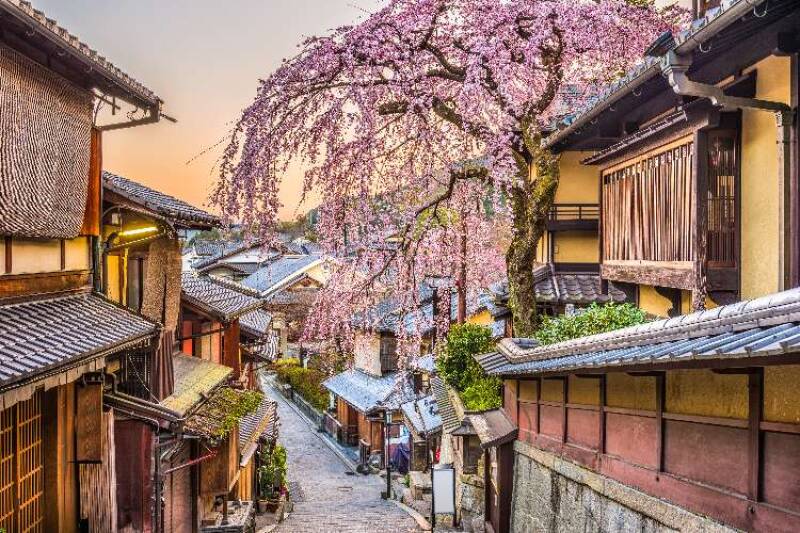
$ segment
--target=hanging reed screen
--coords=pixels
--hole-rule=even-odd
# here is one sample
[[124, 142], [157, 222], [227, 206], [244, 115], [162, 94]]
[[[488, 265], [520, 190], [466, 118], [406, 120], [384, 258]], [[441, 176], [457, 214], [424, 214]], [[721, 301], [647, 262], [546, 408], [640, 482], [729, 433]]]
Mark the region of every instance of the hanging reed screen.
[[10, 408], [0, 411], [0, 529], [10, 532], [44, 532], [44, 501], [42, 431], [41, 391], [30, 399], [19, 403]]
[[691, 228], [693, 224], [693, 197], [694, 179], [692, 169], [693, 141], [688, 137], [606, 170], [603, 174], [602, 198], [603, 256], [605, 262], [644, 261], [675, 262], [692, 261], [694, 244]]

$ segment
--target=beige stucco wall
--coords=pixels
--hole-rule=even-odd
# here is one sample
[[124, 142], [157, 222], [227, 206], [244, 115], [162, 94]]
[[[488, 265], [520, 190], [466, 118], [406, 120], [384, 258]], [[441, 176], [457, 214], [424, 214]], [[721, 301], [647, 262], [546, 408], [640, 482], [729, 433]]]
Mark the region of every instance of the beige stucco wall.
[[326, 284], [330, 276], [330, 270], [324, 262], [320, 262], [320, 263], [308, 269], [306, 273], [310, 278], [324, 285]]
[[555, 198], [555, 203], [597, 203], [599, 192], [599, 179], [600, 173], [597, 166], [581, 165], [580, 161], [590, 156], [593, 152], [577, 151], [562, 152], [559, 166], [560, 172], [559, 184]]
[[[742, 245], [741, 268], [741, 299], [748, 299], [775, 292], [779, 289], [779, 203], [780, 193], [778, 173], [777, 129], [775, 114], [768, 112], [745, 109], [742, 114], [741, 214], [741, 235]], [[757, 98], [790, 103], [790, 58], [773, 56], [762, 60], [749, 70], [757, 69]]]
[[53, 272], [57, 272], [61, 270], [60, 240], [31, 240], [13, 239], [12, 244], [12, 274], [19, 274]]
[[598, 238], [597, 234], [586, 232], [560, 232], [555, 235], [554, 261], [568, 263], [572, 262], [577, 263], [597, 263], [599, 260], [599, 253]]
[[653, 286], [643, 285], [639, 285], [639, 308], [651, 315], [658, 317], [667, 317], [672, 305], [669, 299], [657, 293]]
[[87, 237], [77, 237], [77, 238], [65, 241], [65, 270], [85, 270], [90, 269], [91, 262], [90, 257], [90, 239]]
[[490, 326], [493, 324], [494, 320], [491, 314], [489, 311], [483, 310], [466, 318], [469, 324], [474, 324], [482, 326]]
[[355, 335], [354, 348], [354, 367], [368, 374], [379, 376], [381, 375], [380, 355], [380, 338], [378, 334], [370, 333], [359, 333]]

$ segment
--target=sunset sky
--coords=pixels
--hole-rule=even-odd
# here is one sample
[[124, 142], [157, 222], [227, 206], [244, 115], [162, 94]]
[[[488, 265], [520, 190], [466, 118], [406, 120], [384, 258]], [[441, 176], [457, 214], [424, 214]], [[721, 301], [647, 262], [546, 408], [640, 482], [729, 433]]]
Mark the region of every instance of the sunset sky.
[[[258, 79], [265, 77], [285, 58], [295, 54], [303, 37], [327, 32], [332, 28], [358, 20], [367, 8], [373, 10], [380, 0], [162, 0], [33, 0], [34, 5], [159, 95], [165, 102], [165, 112], [178, 119], [177, 125], [167, 122], [108, 133], [104, 137], [104, 168], [174, 195], [199, 206], [206, 206], [208, 193], [216, 174], [215, 164], [223, 147], [219, 146], [187, 165], [188, 161], [224, 138], [241, 110], [255, 95]], [[284, 205], [282, 218], [290, 218], [296, 213], [300, 187], [299, 174], [285, 176], [282, 194]]]

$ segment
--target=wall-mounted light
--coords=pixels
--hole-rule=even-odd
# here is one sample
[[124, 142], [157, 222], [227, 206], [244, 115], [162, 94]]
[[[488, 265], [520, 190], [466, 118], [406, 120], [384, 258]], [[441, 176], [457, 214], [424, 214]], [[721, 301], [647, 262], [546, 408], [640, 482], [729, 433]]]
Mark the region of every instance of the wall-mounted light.
[[148, 227], [138, 228], [129, 230], [121, 231], [118, 235], [122, 237], [126, 237], [137, 236], [157, 232], [158, 228], [155, 226], [150, 226]]

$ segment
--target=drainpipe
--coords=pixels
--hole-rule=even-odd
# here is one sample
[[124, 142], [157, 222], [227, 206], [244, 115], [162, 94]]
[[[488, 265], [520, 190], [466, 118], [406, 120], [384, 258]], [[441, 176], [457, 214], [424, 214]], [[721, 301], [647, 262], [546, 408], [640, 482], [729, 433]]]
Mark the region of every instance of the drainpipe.
[[790, 263], [791, 253], [790, 228], [791, 224], [790, 215], [791, 151], [790, 140], [794, 112], [790, 106], [781, 102], [750, 98], [738, 97], [726, 95], [720, 87], [689, 80], [687, 72], [692, 62], [691, 56], [677, 54], [674, 50], [667, 53], [662, 59], [661, 66], [662, 70], [676, 94], [708, 99], [713, 105], [731, 109], [748, 109], [769, 112], [775, 114], [779, 165], [778, 177], [780, 190], [779, 207], [779, 237], [780, 241], [779, 266], [780, 277], [778, 290], [782, 291], [790, 287]]

